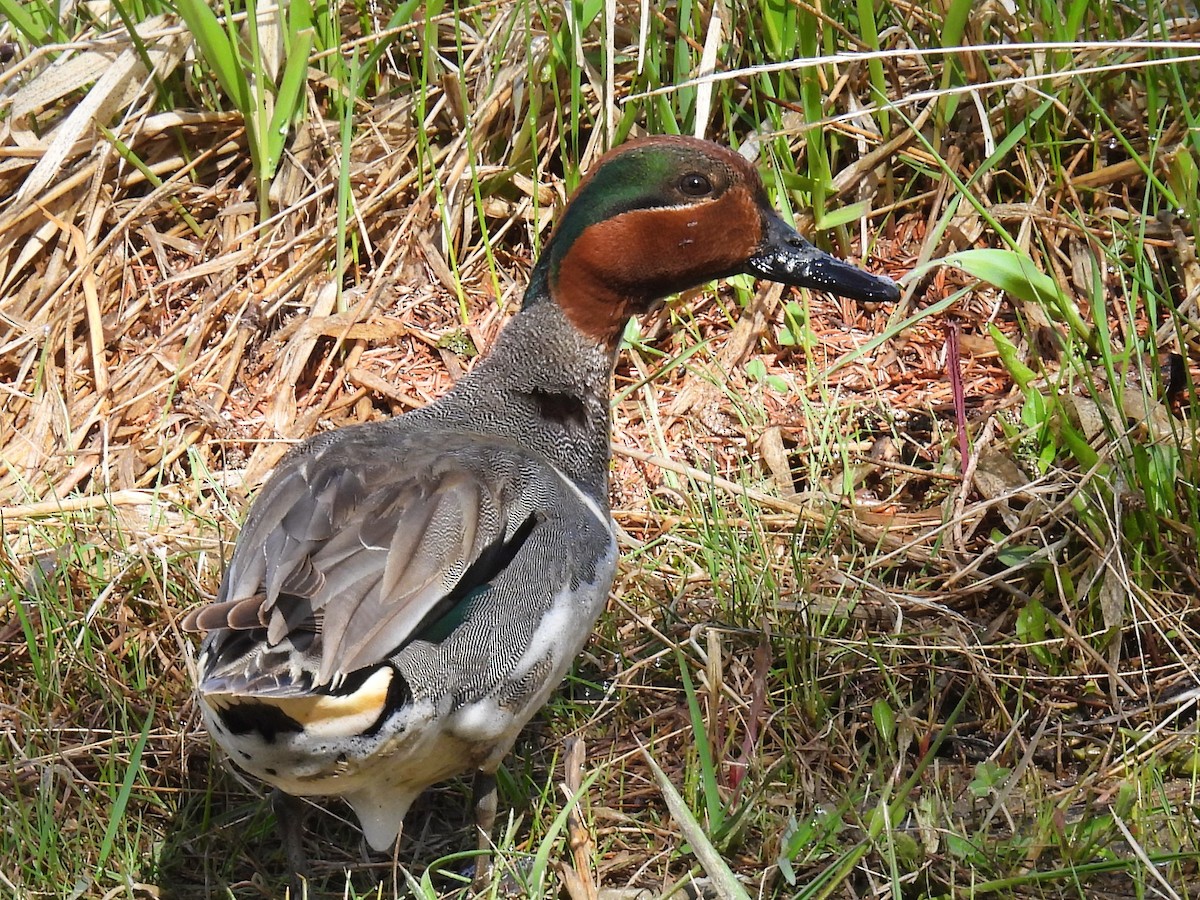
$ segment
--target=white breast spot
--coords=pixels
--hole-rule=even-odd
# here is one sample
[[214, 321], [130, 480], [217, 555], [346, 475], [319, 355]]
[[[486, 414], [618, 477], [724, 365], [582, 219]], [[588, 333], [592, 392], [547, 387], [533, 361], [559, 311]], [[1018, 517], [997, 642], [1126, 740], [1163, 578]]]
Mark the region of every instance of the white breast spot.
[[485, 698], [468, 705], [454, 713], [451, 724], [454, 734], [464, 742], [483, 744], [497, 743], [514, 725], [513, 715], [505, 710], [493, 698]]

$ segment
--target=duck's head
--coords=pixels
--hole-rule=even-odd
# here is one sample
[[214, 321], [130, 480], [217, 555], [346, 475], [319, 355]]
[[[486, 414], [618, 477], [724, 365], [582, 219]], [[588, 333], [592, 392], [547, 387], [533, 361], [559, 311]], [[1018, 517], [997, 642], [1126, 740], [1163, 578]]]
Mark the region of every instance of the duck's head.
[[615, 346], [630, 315], [648, 311], [658, 299], [716, 278], [743, 273], [865, 301], [896, 300], [900, 290], [890, 279], [873, 275], [821, 251], [804, 239], [772, 209], [757, 172], [740, 154], [710, 142], [677, 136], [658, 136], [626, 143], [598, 159], [571, 199], [546, 246], [531, 281], [525, 305], [552, 298], [580, 331], [606, 345]]

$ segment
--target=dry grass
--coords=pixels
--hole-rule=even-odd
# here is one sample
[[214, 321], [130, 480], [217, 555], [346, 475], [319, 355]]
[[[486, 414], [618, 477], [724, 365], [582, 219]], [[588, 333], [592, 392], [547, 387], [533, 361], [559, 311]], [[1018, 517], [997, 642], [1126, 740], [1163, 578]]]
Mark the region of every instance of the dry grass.
[[[899, 310], [810, 297], [799, 339], [788, 338], [799, 297], [738, 286], [698, 294], [640, 329], [615, 373], [613, 511], [629, 540], [612, 607], [564, 692], [519, 746], [504, 799], [524, 816], [500, 842], [512, 865], [554, 836], [560, 737], [578, 735], [601, 778], [588, 789], [574, 855], [556, 852], [573, 898], [593, 883], [665, 890], [695, 867], [639, 749], [650, 746], [754, 894], [791, 897], [824, 872], [835, 896], [934, 896], [988, 883], [997, 895], [1123, 896], [1152, 891], [1194, 895], [1200, 651], [1195, 383], [1200, 379], [1194, 218], [1155, 216], [1162, 186], [1195, 162], [1197, 108], [1184, 89], [1158, 105], [1175, 116], [1146, 118], [1154, 50], [1085, 48], [1058, 60], [1060, 82], [1035, 82], [1052, 100], [1061, 144], [1044, 143], [1034, 90], [1002, 83], [1050, 66], [1042, 50], [978, 51], [960, 61], [978, 92], [949, 108], [941, 58], [906, 52], [886, 60], [889, 94], [922, 122], [907, 130], [894, 110], [890, 140], [844, 122], [831, 169], [838, 202], [864, 202], [870, 212], [836, 239], [893, 277], [958, 249], [1002, 245], [1001, 228], [1055, 278], [1113, 350], [1134, 348], [1118, 371], [1037, 303], [976, 285], [936, 318], [920, 314], [974, 282], [950, 267], [911, 281]], [[613, 30], [591, 23], [578, 79], [580, 129], [565, 111], [570, 79], [539, 83], [528, 74], [555, 57], [541, 18], [485, 5], [400, 32], [370, 98], [359, 102], [348, 163], [354, 213], [339, 234], [340, 124], [315, 115], [297, 129], [272, 190], [272, 218], [260, 224], [242, 117], [224, 112], [165, 111], [144, 82], [106, 107], [113, 140], [68, 123], [93, 82], [131, 44], [121, 33], [76, 35], [85, 73], [31, 93], [52, 69], [50, 52], [22, 54], [0, 78], [0, 495], [7, 604], [0, 628], [0, 784], [13, 852], [40, 833], [46, 848], [0, 864], [15, 894], [272, 895], [281, 871], [268, 815], [211, 753], [192, 705], [180, 616], [213, 589], [247, 498], [291, 444], [321, 430], [391, 416], [440, 396], [516, 307], [537, 245], [578, 171], [603, 148], [603, 121], [656, 121], [652, 99], [639, 98], [638, 5], [620, 4]], [[767, 167], [794, 185], [812, 159], [795, 112], [763, 99], [761, 74], [745, 73], [713, 90], [716, 139], [749, 136], [733, 109], [772, 110], [790, 153]], [[415, 870], [466, 845], [460, 788], [435, 791], [412, 813], [398, 859]], [[1057, 392], [1101, 462], [1082, 465], [1054, 418], [1035, 422], [987, 326], [994, 325]], [[338, 891], [347, 866], [359, 890], [398, 878], [390, 863], [361, 863], [353, 828], [319, 818], [316, 872]], [[820, 69], [830, 113], [862, 108], [871, 95], [868, 64], [858, 60]], [[1129, 480], [1174, 446], [1171, 515]], [[1185, 373], [1169, 386], [1143, 366], [1144, 389], [1119, 396], [1112, 376], [1138, 387], [1134, 355], [1174, 352]], [[186, 36], [168, 19], [152, 35], [171, 66], [183, 65]], [[897, 3], [887, 11], [934, 45], [940, 21]], [[1031, 135], [982, 172], [995, 144], [1025, 119]], [[1195, 15], [1169, 23], [1155, 38], [1196, 39]], [[705, 35], [673, 33], [659, 11], [660, 51]], [[980, 45], [1000, 26], [979, 12], [968, 23]], [[311, 103], [328, 111], [332, 86], [312, 74]], [[738, 5], [733, 32], [749, 45], [753, 11]], [[615, 45], [612, 82], [591, 60]], [[444, 66], [422, 80], [433, 37]], [[1153, 542], [1127, 516], [1149, 508]], [[343, 281], [332, 274], [339, 241], [348, 253]], [[959, 458], [958, 426], [969, 426], [970, 453]], [[1117, 60], [1127, 73], [1086, 75]], [[1144, 858], [1186, 855], [1155, 869]], [[362, 24], [346, 16], [348, 46]], [[538, 10], [564, 30], [559, 9]]]

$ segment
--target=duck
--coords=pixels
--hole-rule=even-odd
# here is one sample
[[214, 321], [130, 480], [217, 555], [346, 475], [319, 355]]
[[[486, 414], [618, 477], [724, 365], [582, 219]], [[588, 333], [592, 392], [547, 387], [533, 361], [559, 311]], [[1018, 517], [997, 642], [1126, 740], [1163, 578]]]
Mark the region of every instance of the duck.
[[411, 803], [429, 786], [457, 776], [475, 774], [476, 878], [484, 874], [497, 807], [495, 774], [523, 727], [547, 701], [590, 636], [605, 605], [618, 563], [617, 533], [609, 508], [611, 378], [626, 324], [673, 294], [739, 272], [869, 303], [898, 300], [898, 285], [816, 248], [780, 217], [750, 161], [731, 149], [701, 139], [659, 135], [625, 142], [598, 159], [564, 207], [532, 271], [521, 303], [479, 363], [436, 402], [390, 419], [332, 430], [304, 440], [283, 458], [252, 502], [214, 600], [190, 612], [182, 626], [203, 635], [194, 666], [198, 704], [207, 731], [237, 767], [274, 788], [275, 809], [292, 869], [303, 870], [301, 797], [341, 797], [353, 809], [369, 848], [384, 852], [395, 845]]

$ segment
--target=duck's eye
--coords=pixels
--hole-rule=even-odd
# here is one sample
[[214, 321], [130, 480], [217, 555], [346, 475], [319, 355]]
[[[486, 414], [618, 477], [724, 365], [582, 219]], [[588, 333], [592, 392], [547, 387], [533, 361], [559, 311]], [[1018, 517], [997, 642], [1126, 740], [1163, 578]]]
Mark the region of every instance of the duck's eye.
[[712, 185], [707, 177], [698, 173], [690, 173], [683, 176], [679, 183], [679, 189], [686, 195], [694, 197], [702, 197], [712, 193]]

